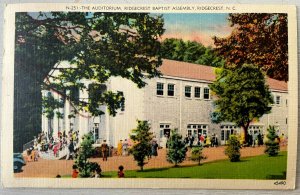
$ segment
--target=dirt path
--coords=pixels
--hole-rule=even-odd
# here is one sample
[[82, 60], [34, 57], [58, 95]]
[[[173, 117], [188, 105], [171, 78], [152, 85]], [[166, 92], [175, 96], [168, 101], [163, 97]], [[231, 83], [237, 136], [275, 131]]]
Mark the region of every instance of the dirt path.
[[[63, 175], [70, 175], [72, 172], [72, 166], [74, 162], [73, 160], [48, 160], [40, 159], [36, 162], [28, 162], [26, 166], [23, 167], [23, 172], [19, 173], [15, 173], [15, 177], [54, 177], [58, 174]], [[134, 160], [132, 156], [114, 156], [107, 159], [109, 160], [104, 162], [99, 158], [90, 159], [91, 161], [98, 162], [101, 166], [102, 171], [117, 171], [119, 165], [123, 165], [125, 168], [125, 170], [135, 170], [139, 169]], [[166, 161], [166, 149], [159, 149], [157, 157], [152, 157], [149, 161], [144, 168], [151, 168], [166, 167], [173, 165]], [[224, 146], [214, 148], [204, 148], [203, 153], [207, 158], [202, 162], [209, 162], [223, 159], [227, 159], [224, 153]], [[253, 148], [250, 147], [246, 148], [241, 148], [241, 156], [244, 157], [260, 155], [264, 153], [264, 147], [257, 147]], [[190, 165], [197, 163], [189, 160], [185, 160], [181, 165]], [[281, 151], [286, 150], [286, 147], [281, 147]], [[189, 151], [186, 159], [189, 159], [190, 153]]]

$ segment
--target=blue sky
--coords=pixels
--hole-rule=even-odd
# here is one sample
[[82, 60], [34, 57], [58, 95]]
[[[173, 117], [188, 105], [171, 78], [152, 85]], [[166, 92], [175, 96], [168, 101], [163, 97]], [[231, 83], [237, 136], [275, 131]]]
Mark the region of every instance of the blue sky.
[[169, 13], [167, 14], [163, 14], [165, 21], [165, 28], [166, 30], [162, 38], [181, 38], [185, 40], [194, 40], [200, 42], [206, 46], [213, 45], [213, 42], [211, 38], [213, 36], [223, 37], [227, 36], [231, 33], [232, 29], [229, 25], [227, 18], [228, 14], [221, 13], [213, 14], [202, 13], [180, 14]]
[[[170, 38], [182, 38], [183, 40], [187, 40], [196, 41], [201, 43], [206, 46], [213, 46], [212, 36], [223, 37], [228, 36], [232, 30], [227, 19], [228, 15], [227, 13], [164, 13], [163, 15], [165, 22], [164, 28], [167, 29], [161, 39]], [[37, 17], [39, 13], [30, 13], [33, 17]]]

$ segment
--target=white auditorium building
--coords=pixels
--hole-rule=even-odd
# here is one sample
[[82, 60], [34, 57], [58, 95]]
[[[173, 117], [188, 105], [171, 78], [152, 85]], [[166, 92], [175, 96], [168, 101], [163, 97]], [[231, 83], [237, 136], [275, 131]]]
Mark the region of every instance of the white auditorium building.
[[[91, 131], [99, 142], [106, 139], [110, 145], [116, 146], [119, 140], [129, 138], [132, 129], [136, 128], [137, 124], [137, 120], [148, 120], [151, 125], [151, 129], [160, 142], [163, 135], [169, 133], [171, 129], [177, 129], [182, 136], [200, 133], [210, 135], [216, 133], [222, 145], [234, 131], [240, 132], [240, 128], [234, 124], [225, 122], [218, 124], [212, 124], [210, 115], [213, 111], [213, 103], [208, 85], [214, 81], [215, 75], [213, 67], [164, 59], [159, 69], [163, 75], [160, 78], [146, 79], [147, 85], [143, 88], [139, 89], [132, 81], [119, 77], [113, 77], [108, 80], [103, 87], [104, 89], [123, 93], [125, 98], [125, 104], [123, 109], [119, 110], [115, 117], [109, 115], [105, 107], [100, 108], [106, 113], [98, 117], [92, 117], [89, 113], [83, 112], [77, 114], [75, 118], [69, 118], [68, 116], [73, 108], [67, 100], [65, 102], [65, 107], [59, 111], [64, 113], [64, 119], [59, 119], [56, 115], [52, 120], [43, 115], [42, 120], [42, 130], [49, 133], [52, 128], [54, 137], [60, 131], [79, 130], [79, 135], [81, 136]], [[278, 133], [287, 135], [288, 126], [287, 122], [288, 112], [288, 87], [286, 82], [267, 78], [267, 82], [274, 98], [274, 103], [270, 114], [265, 115], [257, 121], [250, 124], [249, 131], [255, 132], [260, 131], [265, 133], [266, 129], [269, 125], [274, 125], [277, 129]], [[87, 99], [89, 94], [85, 91], [79, 91], [79, 99]], [[48, 95], [51, 93], [56, 99], [61, 97], [54, 91], [43, 91], [43, 95]], [[60, 70], [55, 69], [49, 74], [56, 74]], [[90, 81], [82, 81], [88, 86]], [[59, 66], [68, 66], [66, 62], [65, 64]]]

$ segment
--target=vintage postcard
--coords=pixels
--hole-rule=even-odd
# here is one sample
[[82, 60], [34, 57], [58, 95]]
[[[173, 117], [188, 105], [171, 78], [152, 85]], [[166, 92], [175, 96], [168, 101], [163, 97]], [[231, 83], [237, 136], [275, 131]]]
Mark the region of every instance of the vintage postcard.
[[3, 187], [84, 188], [153, 188], [264, 189], [295, 189], [298, 112], [298, 85], [296, 8], [292, 6], [236, 5], [193, 5], [189, 4], [161, 5], [24, 4], [8, 4], [5, 10], [4, 43], [4, 58], [1, 105], [1, 179]]

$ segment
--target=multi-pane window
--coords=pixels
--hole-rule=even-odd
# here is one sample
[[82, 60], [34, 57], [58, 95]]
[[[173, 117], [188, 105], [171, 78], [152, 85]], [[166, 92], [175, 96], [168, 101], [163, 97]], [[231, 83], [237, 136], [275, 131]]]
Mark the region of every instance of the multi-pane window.
[[200, 134], [207, 135], [208, 131], [208, 125], [200, 124], [190, 124], [188, 125], [187, 126], [187, 132], [188, 136], [192, 136], [191, 135], [195, 137], [198, 137]]
[[195, 89], [194, 94], [195, 98], [200, 98], [200, 89], [202, 88], [198, 87], [195, 87], [194, 91]]
[[204, 88], [204, 92], [202, 93], [204, 93], [203, 98], [205, 99], [209, 99], [209, 88]]
[[171, 132], [170, 125], [171, 124], [160, 124], [160, 138], [164, 137], [165, 136], [169, 137], [170, 135], [170, 130]]
[[276, 96], [275, 102], [278, 106], [279, 105], [281, 101], [281, 97], [280, 96]]
[[234, 134], [234, 133], [236, 130], [236, 126], [234, 125], [222, 125], [220, 126], [221, 128], [221, 141], [225, 141], [229, 140], [230, 135]]
[[168, 84], [168, 96], [174, 96], [174, 84]]
[[185, 97], [191, 97], [191, 86], [185, 86]]
[[248, 133], [253, 134], [261, 133], [263, 128], [263, 126], [255, 125], [250, 125], [248, 128]]
[[157, 83], [157, 95], [163, 95], [164, 84], [162, 83]]

